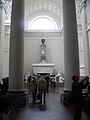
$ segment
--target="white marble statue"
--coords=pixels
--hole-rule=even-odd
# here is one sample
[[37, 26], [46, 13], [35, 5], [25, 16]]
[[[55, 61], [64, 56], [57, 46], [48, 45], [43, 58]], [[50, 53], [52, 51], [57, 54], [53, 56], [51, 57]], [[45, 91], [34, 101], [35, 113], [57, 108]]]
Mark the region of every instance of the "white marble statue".
[[62, 83], [64, 82], [64, 77], [62, 75], [61, 71], [59, 70], [55, 77], [56, 77], [57, 82]]

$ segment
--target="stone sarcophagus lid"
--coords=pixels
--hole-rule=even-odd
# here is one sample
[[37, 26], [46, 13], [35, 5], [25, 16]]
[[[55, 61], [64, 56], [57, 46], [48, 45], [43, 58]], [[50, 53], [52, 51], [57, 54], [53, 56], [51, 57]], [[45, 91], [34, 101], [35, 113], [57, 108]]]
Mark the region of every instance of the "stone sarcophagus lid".
[[32, 66], [34, 74], [43, 73], [49, 73], [51, 76], [53, 74], [54, 66], [54, 64], [50, 63], [35, 63], [33, 64], [32, 65]]

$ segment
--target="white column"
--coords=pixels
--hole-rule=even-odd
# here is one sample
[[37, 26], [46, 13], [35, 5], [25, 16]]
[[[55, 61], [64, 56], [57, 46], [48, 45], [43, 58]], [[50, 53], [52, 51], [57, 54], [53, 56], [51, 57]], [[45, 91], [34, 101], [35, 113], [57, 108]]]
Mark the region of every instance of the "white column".
[[12, 8], [11, 23], [10, 39], [10, 50], [9, 65], [9, 90], [12, 91], [22, 91], [24, 88], [24, 78], [23, 71], [24, 61], [23, 63], [24, 59], [24, 0], [13, 0], [12, 3]]
[[84, 57], [85, 71], [85, 75], [90, 75], [90, 68], [89, 61], [90, 60], [89, 56], [90, 58], [89, 53], [89, 43], [86, 29], [87, 22], [86, 13], [86, 1], [88, 0], [82, 0], [80, 5], [81, 9], [82, 25], [82, 34], [84, 46], [83, 45], [84, 49]]
[[13, 0], [12, 3], [12, 8], [11, 23], [10, 40], [10, 45], [9, 62], [9, 89], [7, 94], [8, 100], [12, 101], [16, 98], [20, 96], [22, 96], [21, 100], [19, 101], [21, 105], [22, 104], [25, 103], [26, 99], [26, 96], [24, 88], [24, 76], [23, 72], [24, 68], [24, 0]]
[[0, 82], [2, 82], [3, 74], [3, 51], [4, 47], [3, 49], [4, 45], [3, 47], [4, 43], [4, 36], [5, 22], [5, 5], [4, 1], [2, 1], [4, 2], [0, 1]]
[[64, 63], [65, 79], [64, 88], [66, 91], [70, 91], [71, 90], [72, 80], [72, 76], [75, 74], [79, 75], [79, 55], [78, 44], [77, 29], [76, 15], [75, 6], [75, 0], [63, 0], [63, 18], [64, 34]]

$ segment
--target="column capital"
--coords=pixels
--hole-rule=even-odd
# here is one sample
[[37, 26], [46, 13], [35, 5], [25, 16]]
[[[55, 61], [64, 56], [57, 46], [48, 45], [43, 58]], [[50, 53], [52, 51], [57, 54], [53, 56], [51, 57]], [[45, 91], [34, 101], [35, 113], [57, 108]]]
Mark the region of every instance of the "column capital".
[[6, 0], [0, 0], [0, 7], [4, 8], [5, 10], [6, 6]]
[[86, 7], [87, 1], [88, 0], [81, 0], [80, 7], [80, 11], [81, 13], [82, 9]]

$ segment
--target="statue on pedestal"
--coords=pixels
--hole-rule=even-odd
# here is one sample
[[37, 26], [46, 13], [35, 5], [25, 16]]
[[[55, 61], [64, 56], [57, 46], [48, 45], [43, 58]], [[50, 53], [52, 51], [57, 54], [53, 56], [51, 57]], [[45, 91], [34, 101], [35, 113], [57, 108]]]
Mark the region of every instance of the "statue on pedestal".
[[42, 44], [40, 46], [41, 58], [40, 62], [41, 61], [42, 62], [46, 62], [46, 45], [43, 43], [45, 43], [45, 39], [41, 39]]
[[40, 46], [40, 62], [39, 63], [35, 63], [32, 65], [34, 74], [44, 74], [42, 75], [47, 74], [48, 74], [52, 75], [53, 73], [54, 68], [54, 64], [50, 63], [47, 62], [46, 55], [46, 50], [45, 39], [41, 39], [41, 43], [42, 42]]

